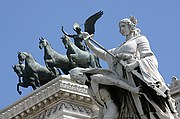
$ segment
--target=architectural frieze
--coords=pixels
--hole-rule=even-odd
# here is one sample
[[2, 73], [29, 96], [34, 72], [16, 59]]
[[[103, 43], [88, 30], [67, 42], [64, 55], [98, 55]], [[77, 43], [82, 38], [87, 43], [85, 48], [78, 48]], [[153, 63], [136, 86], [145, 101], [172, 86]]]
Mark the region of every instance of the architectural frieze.
[[[76, 111], [77, 115], [83, 116], [81, 115], [83, 114], [89, 115], [89, 117], [93, 115], [92, 106], [93, 102], [87, 92], [87, 88], [86, 86], [77, 84], [71, 81], [69, 75], [63, 75], [55, 79], [36, 90], [29, 94], [29, 95], [18, 101], [12, 105], [4, 109], [0, 112], [0, 118], [3, 119], [7, 119], [11, 118], [16, 119], [22, 119], [26, 118], [33, 119], [43, 119], [50, 116], [58, 111], [62, 110], [68, 113], [68, 112], [73, 110], [74, 114]], [[82, 106], [85, 104], [87, 106]]]

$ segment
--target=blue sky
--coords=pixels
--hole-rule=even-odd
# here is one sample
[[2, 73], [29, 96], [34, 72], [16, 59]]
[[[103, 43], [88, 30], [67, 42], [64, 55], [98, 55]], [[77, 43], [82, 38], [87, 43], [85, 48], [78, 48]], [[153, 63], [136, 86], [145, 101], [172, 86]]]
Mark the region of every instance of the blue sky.
[[[44, 65], [43, 56], [43, 50], [40, 50], [38, 46], [39, 38], [42, 37], [46, 38], [51, 44], [54, 49], [61, 54], [65, 54], [66, 51], [60, 39], [62, 35], [61, 26], [69, 33], [73, 34], [72, 25], [76, 22], [83, 24], [86, 19], [91, 15], [100, 10], [104, 10], [104, 15], [96, 24], [96, 30], [94, 39], [97, 41], [107, 49], [115, 47], [124, 41], [124, 37], [119, 34], [118, 29], [118, 24], [119, 20], [130, 15], [135, 16], [138, 20], [138, 26], [141, 30], [143, 35], [145, 35], [149, 40], [151, 47], [157, 58], [159, 63], [159, 70], [168, 85], [169, 83], [170, 85], [172, 76], [176, 76], [180, 79], [180, 40], [179, 36], [180, 32], [180, 13], [179, 15], [180, 7], [179, 8], [180, 0], [165, 1], [163, 0], [154, 0], [150, 1], [140, 0], [111, 0], [104, 2], [105, 1], [95, 0], [55, 0], [51, 1], [45, 0], [0, 0], [0, 37], [1, 41], [0, 46], [1, 55], [0, 62], [0, 109], [5, 107], [24, 97], [32, 91], [31, 86], [28, 89], [20, 88], [23, 93], [20, 97], [16, 90], [16, 86], [18, 79], [11, 66], [18, 63], [17, 54], [18, 51], [23, 51], [31, 53], [37, 61], [40, 64]], [[106, 62], [101, 61], [102, 67], [107, 68]]]

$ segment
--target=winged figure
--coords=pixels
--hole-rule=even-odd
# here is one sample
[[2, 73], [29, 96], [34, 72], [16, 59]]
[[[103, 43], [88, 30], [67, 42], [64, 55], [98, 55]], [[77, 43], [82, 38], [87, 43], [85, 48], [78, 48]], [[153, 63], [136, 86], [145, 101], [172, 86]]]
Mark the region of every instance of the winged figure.
[[85, 21], [84, 26], [85, 32], [88, 32], [90, 34], [94, 34], [95, 32], [95, 24], [98, 19], [103, 15], [103, 11], [100, 11], [96, 13], [91, 16]]
[[[69, 37], [74, 39], [74, 44], [80, 49], [84, 51], [89, 51], [88, 47], [87, 46], [83, 41], [84, 40], [83, 33], [81, 30], [80, 25], [78, 23], [74, 23], [73, 28], [73, 30], [77, 33], [75, 34], [68, 34], [68, 33], [64, 31], [63, 27], [62, 25], [62, 29], [61, 29], [64, 34], [65, 35]], [[95, 32], [95, 24], [98, 19], [103, 15], [103, 11], [100, 11], [92, 15], [87, 19], [86, 20], [84, 24], [84, 31], [89, 33], [90, 34], [94, 34]], [[94, 54], [96, 65], [97, 67], [101, 67], [99, 61], [98, 56], [97, 58]]]
[[[73, 28], [73, 30], [77, 33], [75, 34], [68, 34], [68, 33], [64, 31], [63, 26], [62, 27], [61, 31], [62, 29], [62, 31], [65, 35], [70, 37], [74, 39], [74, 42], [76, 46], [82, 50], [84, 50], [85, 52], [86, 48], [83, 43], [83, 39], [84, 40], [80, 26], [78, 23], [74, 23]], [[89, 33], [90, 34], [94, 34], [95, 32], [95, 24], [98, 19], [103, 15], [103, 11], [100, 11], [92, 15], [87, 19], [86, 20], [84, 24], [84, 31]]]

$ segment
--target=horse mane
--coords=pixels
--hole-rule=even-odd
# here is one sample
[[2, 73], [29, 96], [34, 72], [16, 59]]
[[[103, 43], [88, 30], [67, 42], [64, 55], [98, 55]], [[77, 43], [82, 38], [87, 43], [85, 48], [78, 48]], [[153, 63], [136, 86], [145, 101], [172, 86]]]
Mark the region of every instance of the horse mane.
[[64, 37], [64, 38], [67, 42], [68, 44], [68, 42], [74, 45], [75, 45], [73, 41], [71, 41], [71, 39], [67, 36]]
[[21, 52], [21, 53], [27, 55], [31, 55], [29, 53], [25, 52]]
[[47, 44], [48, 45], [53, 49], [53, 48], [49, 42], [47, 41], [49, 40], [43, 39]]
[[20, 52], [27, 56], [31, 58], [36, 61], [34, 57], [29, 53], [25, 52]]

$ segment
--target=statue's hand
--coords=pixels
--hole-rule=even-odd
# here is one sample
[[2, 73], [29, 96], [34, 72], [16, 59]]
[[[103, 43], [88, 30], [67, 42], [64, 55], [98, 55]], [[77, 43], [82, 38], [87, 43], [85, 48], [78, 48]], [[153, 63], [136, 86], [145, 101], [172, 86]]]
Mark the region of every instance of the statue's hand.
[[87, 32], [82, 32], [82, 35], [85, 40], [89, 35], [89, 33]]
[[94, 34], [90, 34], [90, 36], [88, 32], [82, 32], [83, 37], [85, 41], [88, 40], [94, 36]]
[[126, 65], [125, 68], [128, 72], [130, 72], [138, 66], [138, 63], [136, 61], [132, 63]]
[[135, 94], [140, 94], [140, 90], [142, 90], [142, 87], [140, 86], [136, 87], [135, 87], [131, 92]]

